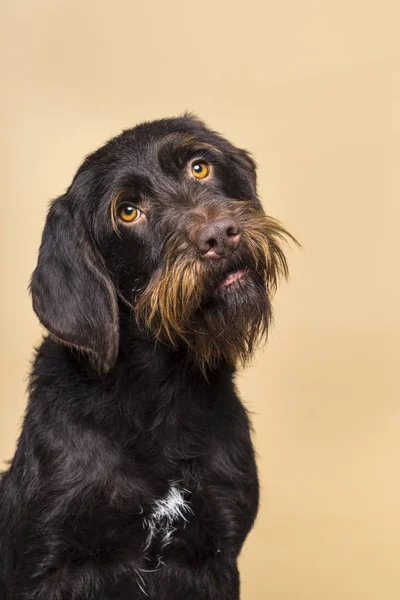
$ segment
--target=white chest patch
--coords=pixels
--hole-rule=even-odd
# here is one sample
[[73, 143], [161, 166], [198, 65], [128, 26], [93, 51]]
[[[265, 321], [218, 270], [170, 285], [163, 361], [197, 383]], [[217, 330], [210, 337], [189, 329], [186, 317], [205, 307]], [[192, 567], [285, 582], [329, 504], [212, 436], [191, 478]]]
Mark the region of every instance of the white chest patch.
[[180, 487], [175, 483], [171, 483], [170, 489], [164, 497], [158, 500], [153, 503], [153, 509], [149, 516], [145, 518], [143, 524], [148, 533], [145, 544], [145, 551], [149, 548], [153, 540], [157, 539], [161, 541], [162, 548], [171, 543], [174, 534], [180, 525], [184, 526], [188, 521], [189, 515], [194, 513], [184, 495], [188, 491]]

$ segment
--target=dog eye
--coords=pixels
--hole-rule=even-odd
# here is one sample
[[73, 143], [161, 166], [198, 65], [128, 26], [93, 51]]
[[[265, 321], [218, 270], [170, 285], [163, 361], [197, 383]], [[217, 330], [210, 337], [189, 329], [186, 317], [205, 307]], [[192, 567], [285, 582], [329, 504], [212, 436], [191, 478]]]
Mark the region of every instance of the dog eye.
[[119, 209], [118, 214], [120, 219], [125, 222], [132, 222], [136, 220], [140, 217], [141, 213], [139, 209], [134, 206], [130, 204], [123, 204]]
[[192, 164], [191, 169], [193, 176], [198, 179], [202, 179], [208, 176], [210, 169], [208, 163], [204, 162], [196, 162]]

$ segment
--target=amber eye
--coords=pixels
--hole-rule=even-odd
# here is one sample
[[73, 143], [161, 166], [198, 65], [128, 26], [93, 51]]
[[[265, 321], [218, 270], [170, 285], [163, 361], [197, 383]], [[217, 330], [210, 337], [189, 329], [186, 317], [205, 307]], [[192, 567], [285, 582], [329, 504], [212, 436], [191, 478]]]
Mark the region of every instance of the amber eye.
[[202, 179], [208, 176], [210, 170], [209, 165], [205, 162], [196, 162], [192, 164], [191, 169], [193, 176], [198, 179]]
[[125, 204], [120, 207], [118, 212], [119, 218], [125, 222], [132, 222], [138, 219], [141, 213], [141, 211], [137, 208], [130, 204]]

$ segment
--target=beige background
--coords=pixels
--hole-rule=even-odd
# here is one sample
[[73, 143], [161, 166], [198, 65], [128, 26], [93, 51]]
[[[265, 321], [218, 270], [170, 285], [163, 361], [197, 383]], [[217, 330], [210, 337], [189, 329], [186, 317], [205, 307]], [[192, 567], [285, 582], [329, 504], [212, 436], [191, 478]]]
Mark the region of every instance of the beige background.
[[3, 0], [0, 38], [3, 49], [1, 151], [1, 337], [0, 458], [11, 458], [27, 398], [24, 393], [33, 347], [41, 337], [26, 288], [35, 263], [48, 200], [63, 192], [84, 155], [118, 132], [142, 120], [174, 115], [191, 109], [239, 145], [252, 150], [259, 164], [260, 191], [267, 211], [283, 220], [304, 246], [289, 253], [292, 277], [276, 297], [276, 324], [268, 346], [239, 380], [243, 397], [253, 413], [263, 493], [259, 518], [241, 558], [244, 600], [397, 600], [400, 596], [400, 433], [399, 354], [400, 98], [400, 4], [385, 1], [299, 0], [166, 2], [110, 1]]

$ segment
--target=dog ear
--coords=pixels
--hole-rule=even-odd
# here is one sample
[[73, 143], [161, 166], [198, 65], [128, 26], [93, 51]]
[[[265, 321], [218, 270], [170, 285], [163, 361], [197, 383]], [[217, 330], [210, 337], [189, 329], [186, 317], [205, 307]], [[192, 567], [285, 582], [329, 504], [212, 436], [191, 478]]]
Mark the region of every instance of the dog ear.
[[74, 213], [70, 198], [66, 195], [54, 201], [49, 211], [43, 233], [37, 266], [33, 274], [30, 286], [34, 311], [48, 331], [59, 340], [86, 353], [93, 367], [100, 373], [108, 372], [115, 363], [118, 351], [119, 331], [117, 298], [114, 287], [101, 260], [98, 256], [86, 230]]

